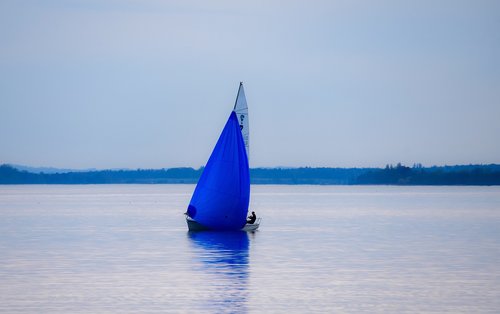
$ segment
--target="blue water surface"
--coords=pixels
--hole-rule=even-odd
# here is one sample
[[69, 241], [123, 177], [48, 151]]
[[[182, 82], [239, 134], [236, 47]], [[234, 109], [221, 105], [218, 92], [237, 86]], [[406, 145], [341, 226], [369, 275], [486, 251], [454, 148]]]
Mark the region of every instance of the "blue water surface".
[[0, 312], [5, 313], [259, 313], [266, 312], [283, 313], [326, 312], [351, 313], [497, 313], [500, 306], [500, 187], [402, 187], [380, 186], [253, 186], [250, 208], [263, 218], [261, 228], [255, 233], [188, 232], [183, 213], [194, 189], [194, 185], [96, 185], [54, 186], [0, 186]]

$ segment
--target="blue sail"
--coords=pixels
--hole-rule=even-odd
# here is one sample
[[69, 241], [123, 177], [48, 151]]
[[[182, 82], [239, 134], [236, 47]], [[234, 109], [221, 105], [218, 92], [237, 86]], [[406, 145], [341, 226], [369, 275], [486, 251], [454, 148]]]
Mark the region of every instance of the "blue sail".
[[250, 191], [250, 181], [248, 160], [239, 122], [233, 110], [205, 167], [196, 187], [188, 208], [187, 214], [197, 222], [207, 228], [214, 230], [238, 230], [244, 227], [249, 203]]

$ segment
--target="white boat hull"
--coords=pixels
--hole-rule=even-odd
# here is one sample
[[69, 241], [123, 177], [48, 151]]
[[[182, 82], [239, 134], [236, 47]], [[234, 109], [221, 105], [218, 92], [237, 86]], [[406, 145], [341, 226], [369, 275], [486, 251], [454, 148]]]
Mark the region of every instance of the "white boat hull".
[[249, 232], [257, 230], [259, 228], [260, 222], [258, 224], [257, 222], [253, 224], [249, 224], [247, 223], [242, 229], [242, 231], [246, 231]]

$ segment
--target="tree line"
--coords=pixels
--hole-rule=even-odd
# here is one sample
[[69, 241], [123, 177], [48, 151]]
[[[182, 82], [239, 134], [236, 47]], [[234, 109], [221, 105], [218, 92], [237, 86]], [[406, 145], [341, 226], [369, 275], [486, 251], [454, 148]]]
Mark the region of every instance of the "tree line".
[[[384, 168], [313, 168], [309, 167], [295, 168], [256, 168], [250, 169], [251, 184], [299, 184], [332, 185], [375, 184], [404, 185], [500, 185], [500, 165], [468, 165], [432, 167], [422, 167], [419, 163], [410, 167], [399, 164], [395, 165], [388, 165]], [[0, 184], [192, 184], [196, 183], [201, 175], [203, 168], [195, 169], [187, 167], [183, 168], [123, 170], [110, 170], [52, 173], [33, 173], [4, 164], [0, 166]]]

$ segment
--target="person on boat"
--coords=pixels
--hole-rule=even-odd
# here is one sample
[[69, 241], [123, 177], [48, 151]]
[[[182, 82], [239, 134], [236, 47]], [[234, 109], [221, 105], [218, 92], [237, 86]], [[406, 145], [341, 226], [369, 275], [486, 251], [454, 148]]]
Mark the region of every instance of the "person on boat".
[[252, 213], [248, 218], [247, 223], [252, 224], [255, 222], [257, 218], [255, 213], [253, 210]]

